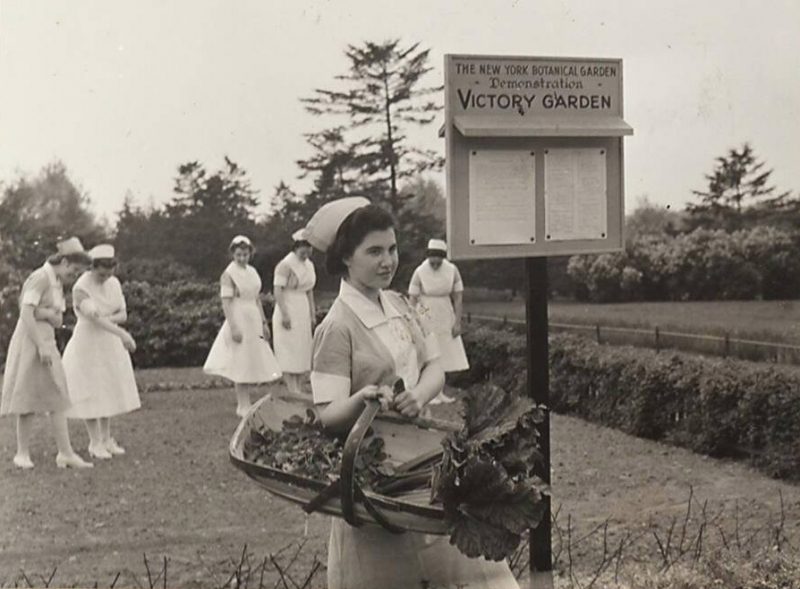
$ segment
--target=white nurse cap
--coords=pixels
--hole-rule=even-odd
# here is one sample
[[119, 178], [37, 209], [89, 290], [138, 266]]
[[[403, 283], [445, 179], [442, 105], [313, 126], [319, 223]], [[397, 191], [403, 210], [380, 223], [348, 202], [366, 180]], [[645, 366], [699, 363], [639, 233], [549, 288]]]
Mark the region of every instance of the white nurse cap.
[[362, 196], [354, 196], [339, 199], [329, 202], [318, 209], [307, 223], [305, 230], [305, 239], [314, 247], [324, 252], [330, 247], [342, 222], [354, 211], [371, 204], [369, 200]]
[[96, 246], [89, 250], [88, 254], [92, 260], [107, 259], [113, 259], [115, 256], [115, 251], [113, 246], [109, 244], [101, 244]]

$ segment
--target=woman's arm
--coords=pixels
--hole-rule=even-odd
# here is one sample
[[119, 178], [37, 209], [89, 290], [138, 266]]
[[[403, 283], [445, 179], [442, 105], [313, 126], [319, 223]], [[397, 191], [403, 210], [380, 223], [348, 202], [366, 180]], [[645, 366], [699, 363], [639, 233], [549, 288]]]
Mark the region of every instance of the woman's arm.
[[419, 381], [414, 388], [398, 394], [394, 399], [393, 405], [396, 410], [407, 417], [413, 417], [418, 415], [423, 407], [441, 391], [445, 382], [445, 378], [444, 371], [438, 358], [427, 362], [421, 372]]
[[223, 313], [228, 323], [232, 338], [234, 342], [239, 343], [242, 341], [242, 333], [236, 321], [232, 308], [233, 297], [221, 297]]
[[98, 327], [119, 337], [122, 341], [125, 348], [132, 352], [135, 351], [135, 342], [128, 331], [114, 323], [107, 317], [101, 316], [88, 295], [82, 291], [74, 291], [73, 296], [76, 308], [80, 311], [82, 316], [91, 321]]
[[34, 315], [35, 306], [27, 304], [21, 305], [20, 318], [29, 336], [33, 341], [37, 349], [39, 355], [39, 359], [46, 365], [50, 365], [52, 361], [51, 353], [45, 347], [45, 342], [41, 337], [36, 325], [37, 321]]
[[284, 329], [291, 330], [291, 319], [287, 306], [286, 308], [285, 293], [285, 286], [274, 285], [274, 291], [276, 304], [280, 310], [281, 314], [281, 323]]
[[262, 303], [261, 299], [258, 295], [256, 298], [256, 304], [262, 319], [262, 324], [263, 336], [266, 341], [270, 338], [270, 333], [269, 322], [264, 312]]
[[33, 307], [33, 316], [36, 321], [47, 322], [55, 328], [61, 327], [63, 320], [63, 314], [58, 310], [53, 308], [39, 307]]
[[310, 318], [310, 322], [313, 332], [316, 322], [316, 311], [314, 293], [313, 295], [313, 289], [308, 291], [307, 290], [308, 302], [309, 300]]
[[451, 300], [453, 305], [455, 320], [452, 329], [452, 337], [457, 337], [462, 334], [461, 328], [463, 309], [463, 291], [455, 291], [451, 293]]
[[319, 418], [325, 428], [334, 432], [348, 432], [363, 411], [366, 399], [375, 399], [380, 401], [383, 410], [388, 409], [392, 396], [392, 390], [387, 386], [368, 385], [349, 397], [338, 399], [324, 405], [320, 405]]
[[232, 304], [236, 289], [234, 282], [224, 271], [220, 278], [220, 282], [221, 302], [224, 315], [229, 327], [232, 339], [236, 343], [241, 343], [242, 339], [242, 334], [240, 327], [237, 323], [235, 315], [232, 308]]
[[108, 319], [108, 320], [117, 325], [125, 323], [127, 320], [127, 313], [125, 308], [123, 308], [105, 317]]

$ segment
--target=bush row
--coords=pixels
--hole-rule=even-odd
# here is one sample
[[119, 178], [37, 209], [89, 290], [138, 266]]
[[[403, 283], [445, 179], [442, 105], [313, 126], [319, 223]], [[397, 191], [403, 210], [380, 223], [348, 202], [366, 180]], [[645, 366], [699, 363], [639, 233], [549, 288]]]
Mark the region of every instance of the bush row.
[[[627, 347], [604, 346], [573, 335], [557, 334], [550, 337], [550, 394], [552, 411], [576, 415], [642, 437], [679, 445], [710, 456], [744, 458], [774, 478], [800, 480], [800, 372], [792, 368]], [[454, 379], [454, 385], [466, 386], [488, 379], [524, 394], [526, 337], [508, 329], [477, 327], [463, 335], [472, 367]]]
[[675, 236], [661, 235], [645, 235], [627, 242], [624, 252], [610, 254], [572, 256], [567, 270], [575, 285], [576, 298], [600, 302], [612, 302], [642, 300], [678, 300], [789, 299], [796, 298], [800, 292], [800, 233], [764, 226], [752, 229], [729, 233], [721, 230], [698, 229], [690, 233]]

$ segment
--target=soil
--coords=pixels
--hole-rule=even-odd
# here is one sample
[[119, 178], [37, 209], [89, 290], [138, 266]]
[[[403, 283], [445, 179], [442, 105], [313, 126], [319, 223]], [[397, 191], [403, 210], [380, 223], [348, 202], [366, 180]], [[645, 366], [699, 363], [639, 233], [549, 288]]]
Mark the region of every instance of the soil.
[[[31, 455], [37, 467], [30, 471], [17, 470], [11, 462], [16, 445], [13, 419], [0, 420], [0, 586], [45, 585], [53, 572], [52, 586], [95, 586], [138, 587], [161, 586], [163, 579], [152, 581], [166, 566], [168, 587], [221, 587], [243, 559], [255, 567], [268, 555], [299, 541], [307, 542], [289, 572], [301, 584], [315, 557], [324, 563], [328, 522], [324, 516], [309, 516], [308, 521], [298, 507], [268, 494], [231, 465], [226, 451], [237, 422], [232, 389], [198, 389], [144, 392], [142, 410], [113, 420], [113, 434], [128, 451], [126, 455], [95, 463], [93, 470], [56, 469], [55, 449], [48, 423], [39, 418]], [[653, 526], [663, 534], [672, 521], [683, 522], [691, 491], [695, 518], [705, 500], [708, 513], [720, 514], [721, 527], [733, 534], [736, 520], [741, 532], [765, 529], [784, 515], [786, 535], [800, 538], [800, 487], [772, 480], [741, 464], [713, 460], [683, 450], [640, 439], [570, 417], [552, 415], [553, 510], [558, 514], [553, 550], [563, 563], [566, 529], [577, 539], [608, 520], [612, 539], [630, 530], [652, 539]], [[87, 435], [80, 422], [71, 422], [73, 445], [86, 458]], [[580, 545], [574, 540], [572, 559], [596, 552], [597, 541]], [[632, 556], [654, 558], [655, 545], [651, 541]], [[455, 404], [434, 407], [437, 416], [455, 416]], [[278, 576], [271, 565], [265, 577], [271, 588]], [[289, 551], [276, 558], [281, 567], [289, 566]], [[324, 583], [324, 570], [316, 577], [314, 587]]]

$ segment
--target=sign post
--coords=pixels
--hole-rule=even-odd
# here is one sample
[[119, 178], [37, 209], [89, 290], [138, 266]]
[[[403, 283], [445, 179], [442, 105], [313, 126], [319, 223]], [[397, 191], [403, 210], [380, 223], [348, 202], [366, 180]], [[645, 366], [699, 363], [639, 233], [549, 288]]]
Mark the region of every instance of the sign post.
[[[527, 393], [537, 403], [549, 406], [549, 374], [547, 308], [547, 256], [620, 251], [623, 246], [623, 137], [634, 131], [623, 119], [622, 62], [618, 59], [445, 55], [445, 118], [448, 249], [451, 259], [525, 258], [527, 353]], [[542, 523], [531, 532], [531, 577], [533, 586], [552, 587], [551, 514], [549, 501]], [[549, 418], [542, 426], [542, 449], [545, 459], [543, 478], [550, 483]]]

